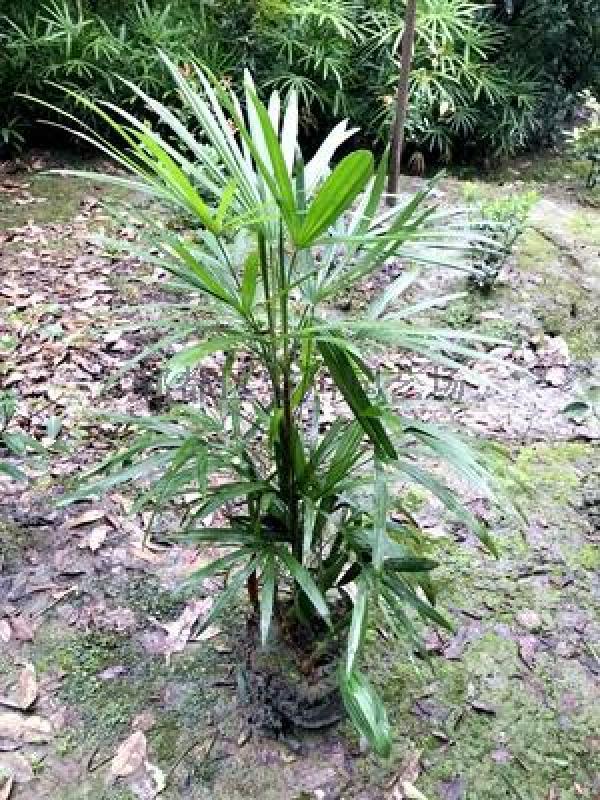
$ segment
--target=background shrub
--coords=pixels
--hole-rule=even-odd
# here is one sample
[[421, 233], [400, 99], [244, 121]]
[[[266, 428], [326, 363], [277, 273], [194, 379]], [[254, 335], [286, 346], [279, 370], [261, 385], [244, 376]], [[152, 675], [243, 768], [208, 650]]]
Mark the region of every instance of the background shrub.
[[513, 252], [519, 238], [525, 231], [528, 215], [539, 198], [535, 190], [519, 193], [515, 193], [476, 205], [476, 211], [473, 223], [475, 230], [489, 242], [493, 243], [493, 247], [485, 246], [473, 247], [473, 271], [469, 277], [472, 286], [484, 292], [489, 292], [494, 286], [499, 274]]
[[[261, 86], [298, 91], [302, 106], [302, 135], [310, 143], [337, 118], [349, 116], [372, 146], [387, 140], [392, 114], [404, 10], [399, 0], [191, 0], [139, 0], [134, 4], [103, 0], [33, 0], [17, 10], [11, 0], [0, 0], [0, 87], [0, 139], [17, 146], [25, 133], [30, 140], [36, 136], [33, 107], [14, 93], [32, 94], [64, 106], [64, 96], [46, 82], [62, 83], [93, 98], [112, 96], [115, 102], [133, 109], [137, 102], [128, 86], [114, 79], [118, 73], [164, 101], [176, 103], [156, 48], [161, 48], [183, 66], [198, 61], [226, 81], [241, 85], [241, 64], [249, 65]], [[475, 0], [420, 0], [407, 132], [407, 155], [418, 170], [432, 161], [464, 160], [508, 154], [532, 144], [541, 145], [553, 140], [564, 125], [582, 88], [598, 89], [599, 78], [600, 0], [565, 0], [558, 2], [503, 0], [491, 6]]]
[[498, 18], [506, 25], [508, 46], [505, 57], [521, 68], [528, 67], [537, 77], [543, 90], [537, 110], [538, 124], [533, 143], [544, 144], [555, 141], [576, 105], [578, 93], [587, 88], [597, 94], [600, 87], [600, 0], [496, 0]]
[[589, 91], [584, 91], [581, 95], [583, 106], [583, 111], [586, 117], [585, 123], [581, 125], [568, 137], [571, 151], [575, 157], [587, 160], [591, 163], [586, 183], [587, 188], [592, 189], [597, 183], [600, 176], [600, 103], [593, 97]]

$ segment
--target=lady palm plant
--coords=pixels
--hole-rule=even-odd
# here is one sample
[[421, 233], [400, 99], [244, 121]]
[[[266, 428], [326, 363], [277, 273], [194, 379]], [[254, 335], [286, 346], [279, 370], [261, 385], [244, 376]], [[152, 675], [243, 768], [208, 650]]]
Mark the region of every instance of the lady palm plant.
[[[184, 232], [169, 231], [159, 216], [139, 211], [143, 241], [116, 245], [168, 271], [185, 302], [154, 321], [169, 331], [152, 349], [180, 347], [164, 364], [169, 381], [218, 353], [224, 360], [221, 402], [179, 405], [158, 416], [117, 418], [137, 431], [132, 441], [92, 471], [68, 501], [94, 495], [133, 480], [144, 484], [136, 508], [185, 508], [181, 537], [222, 549], [222, 555], [198, 572], [197, 579], [225, 572], [226, 584], [204, 622], [205, 626], [246, 587], [263, 645], [276, 632], [300, 625], [334, 641], [347, 637], [347, 648], [339, 669], [340, 690], [350, 717], [379, 754], [390, 752], [390, 730], [382, 703], [360, 669], [365, 633], [372, 614], [418, 646], [418, 618], [448, 627], [447, 619], [436, 609], [430, 544], [407, 508], [395, 497], [401, 485], [418, 484], [467, 525], [493, 550], [486, 528], [435, 473], [425, 467], [427, 456], [445, 461], [480, 491], [490, 492], [490, 476], [483, 448], [470, 448], [460, 437], [393, 411], [376, 367], [377, 353], [397, 347], [449, 366], [475, 353], [465, 333], [415, 325], [413, 317], [421, 310], [446, 302], [447, 297], [398, 306], [399, 298], [415, 279], [417, 269], [406, 270], [374, 298], [361, 318], [341, 317], [332, 304], [397, 256], [415, 264], [463, 267], [466, 243], [474, 239], [456, 213], [438, 211], [428, 203], [428, 190], [380, 211], [387, 157], [376, 168], [371, 152], [357, 149], [330, 166], [336, 151], [354, 132], [338, 123], [306, 164], [298, 144], [298, 104], [293, 91], [282, 109], [277, 92], [263, 106], [247, 74], [243, 101], [197, 70], [193, 84], [165, 57], [165, 62], [200, 134], [196, 139], [167, 107], [130, 85], [169, 137], [109, 103], [92, 107], [111, 127], [123, 146], [79, 130], [133, 176], [71, 173], [132, 188], [183, 212], [192, 222]], [[338, 414], [331, 425], [320, 412], [323, 381], [335, 386], [340, 398]], [[263, 387], [251, 392], [235, 371], [242, 360]]]

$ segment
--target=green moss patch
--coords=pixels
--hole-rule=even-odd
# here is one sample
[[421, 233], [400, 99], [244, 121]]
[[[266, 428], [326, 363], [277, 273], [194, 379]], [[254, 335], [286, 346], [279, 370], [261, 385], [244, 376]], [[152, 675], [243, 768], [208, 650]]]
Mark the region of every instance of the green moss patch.
[[556, 247], [536, 230], [529, 226], [524, 233], [520, 242], [518, 252], [518, 265], [520, 269], [530, 272], [544, 272], [551, 263], [555, 263], [559, 255]]
[[525, 485], [532, 487], [534, 504], [540, 493], [549, 494], [555, 502], [565, 502], [572, 496], [573, 492], [580, 484], [580, 476], [577, 465], [591, 455], [591, 449], [588, 445], [581, 443], [565, 442], [567, 443], [537, 443], [533, 445], [524, 447], [519, 451], [516, 461], [516, 466]]
[[594, 245], [600, 245], [600, 214], [589, 211], [579, 211], [572, 214], [568, 222], [569, 229], [578, 237], [579, 237], [585, 242]]

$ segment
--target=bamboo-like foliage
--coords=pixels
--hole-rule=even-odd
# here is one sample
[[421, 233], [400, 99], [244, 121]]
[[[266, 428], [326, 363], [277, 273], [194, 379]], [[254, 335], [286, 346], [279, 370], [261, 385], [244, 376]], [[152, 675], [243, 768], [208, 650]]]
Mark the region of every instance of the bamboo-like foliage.
[[[346, 293], [395, 257], [429, 268], [439, 265], [467, 269], [466, 247], [473, 237], [458, 213], [437, 211], [428, 201], [428, 190], [381, 210], [387, 155], [375, 166], [372, 153], [359, 149], [331, 164], [337, 150], [354, 134], [343, 121], [335, 127], [306, 164], [298, 144], [298, 102], [293, 91], [282, 109], [277, 92], [263, 106], [247, 73], [242, 101], [196, 70], [194, 85], [164, 56], [168, 68], [199, 133], [196, 139], [169, 109], [131, 85], [168, 137], [109, 103], [93, 107], [122, 142], [122, 148], [84, 129], [79, 131], [132, 175], [69, 173], [142, 191], [193, 219], [192, 229], [174, 233], [154, 214], [140, 212], [144, 241], [112, 243], [167, 270], [190, 305], [184, 317], [165, 313], [157, 323], [169, 331], [152, 351], [178, 343], [182, 348], [164, 364], [168, 378], [197, 367], [211, 354], [224, 353], [223, 401], [217, 411], [186, 404], [159, 416], [118, 418], [138, 431], [132, 442], [96, 468], [67, 500], [74, 501], [134, 480], [143, 485], [136, 507], [159, 510], [186, 502], [182, 538], [222, 549], [224, 554], [195, 575], [197, 581], [219, 572], [229, 577], [205, 622], [206, 626], [247, 585], [264, 644], [272, 634], [274, 614], [287, 614], [326, 636], [347, 637], [347, 651], [340, 664], [340, 687], [349, 716], [379, 754], [389, 753], [392, 734], [381, 701], [359, 667], [370, 614], [383, 615], [393, 633], [406, 635], [419, 647], [417, 618], [450, 628], [435, 604], [432, 548], [413, 517], [394, 496], [400, 484], [420, 486], [466, 524], [493, 550], [486, 528], [435, 473], [426, 469], [427, 456], [444, 461], [480, 492], [490, 493], [490, 479], [482, 449], [440, 428], [396, 413], [386, 398], [382, 382], [367, 361], [380, 350], [399, 348], [450, 366], [467, 355], [484, 355], [472, 346], [476, 336], [414, 324], [417, 312], [447, 301], [448, 297], [401, 305], [398, 300], [415, 279], [417, 269], [406, 270], [357, 318], [331, 314], [329, 300]], [[333, 425], [321, 422], [318, 388], [324, 378], [334, 382], [342, 402]], [[233, 380], [233, 366], [242, 355], [265, 380], [265, 390], [252, 394]], [[220, 509], [228, 524], [215, 527], [210, 520]], [[292, 602], [282, 601], [281, 586], [291, 592]]]
[[[14, 92], [44, 96], [68, 111], [87, 112], [47, 86], [49, 80], [66, 85], [95, 100], [110, 94], [120, 106], [140, 112], [135, 95], [125, 84], [114, 80], [114, 74], [126, 75], [146, 91], [175, 109], [177, 102], [170, 78], [156, 52], [159, 47], [174, 61], [206, 64], [219, 77], [241, 86], [243, 64], [251, 65], [257, 86], [277, 88], [283, 94], [294, 88], [302, 101], [302, 126], [305, 139], [327, 129], [331, 118], [351, 117], [370, 141], [387, 142], [393, 115], [392, 100], [398, 80], [399, 43], [403, 33], [406, 3], [401, 0], [261, 0], [180, 0], [176, 3], [156, 3], [145, 0], [123, 3], [112, 0], [30, 0], [26, 4], [0, 0], [0, 41], [4, 58], [0, 63], [0, 138], [18, 147], [33, 121], [29, 104], [17, 101]], [[471, 158], [480, 153], [511, 153], [545, 134], [558, 107], [563, 115], [572, 104], [561, 81], [571, 73], [578, 86], [593, 86], [593, 76], [582, 65], [594, 62], [593, 53], [581, 56], [593, 43], [592, 31], [584, 34], [585, 9], [567, 10], [562, 3], [552, 13], [561, 31], [560, 46], [575, 70], [559, 68], [565, 59], [555, 58], [556, 32], [545, 60], [539, 57], [549, 45], [539, 46], [545, 37], [531, 33], [547, 15], [550, 4], [533, 4], [532, 28], [524, 23], [516, 45], [507, 26], [499, 23], [489, 4], [480, 0], [419, 0], [417, 4], [416, 39], [406, 131], [407, 144], [429, 160]], [[94, 114], [87, 114], [86, 123], [95, 124]], [[579, 0], [575, 5], [590, 4], [595, 0]]]

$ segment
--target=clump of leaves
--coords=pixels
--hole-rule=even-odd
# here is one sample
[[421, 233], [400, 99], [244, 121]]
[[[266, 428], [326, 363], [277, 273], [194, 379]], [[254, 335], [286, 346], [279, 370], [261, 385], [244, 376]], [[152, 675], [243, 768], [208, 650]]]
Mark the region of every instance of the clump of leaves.
[[[297, 91], [302, 101], [301, 126], [306, 137], [321, 136], [332, 120], [349, 114], [372, 141], [387, 142], [393, 114], [393, 98], [398, 78], [398, 56], [403, 32], [405, 3], [376, 0], [223, 0], [217, 3], [181, 0], [175, 3], [157, 3], [147, 0], [125, 3], [85, 0], [30, 0], [24, 4], [0, 0], [0, 39], [5, 57], [0, 64], [0, 124], [18, 114], [27, 126], [35, 124], [30, 106], [14, 94], [41, 94], [93, 125], [95, 117], [60, 93], [49, 82], [62, 82], [93, 99], [111, 94], [115, 102], [137, 112], [136, 98], [126, 85], [113, 80], [114, 73], [125, 75], [181, 114], [190, 128], [194, 118], [176, 106], [177, 98], [155, 48], [160, 47], [174, 60], [204, 63], [222, 79], [241, 85], [242, 65], [252, 63], [258, 86]], [[485, 154], [506, 155], [530, 143], [534, 135], [543, 134], [541, 110], [546, 94], [548, 56], [536, 70], [513, 56], [509, 29], [491, 14], [489, 4], [473, 0], [419, 0], [406, 141], [419, 152], [412, 164], [438, 159], [448, 161]], [[579, 49], [575, 25], [563, 29], [561, 43], [570, 42], [567, 52]], [[192, 76], [191, 63], [182, 63], [182, 69]], [[528, 35], [527, 56], [532, 53]]]
[[477, 212], [479, 218], [475, 223], [475, 227], [487, 243], [482, 247], [474, 249], [473, 273], [468, 277], [472, 286], [486, 293], [494, 287], [498, 276], [513, 251], [518, 240], [525, 230], [528, 215], [538, 199], [538, 195], [534, 190], [495, 199], [480, 205]]
[[569, 135], [570, 148], [576, 158], [590, 161], [590, 169], [586, 182], [586, 187], [590, 189], [594, 188], [600, 175], [600, 103], [588, 89], [582, 93], [584, 109], [587, 118], [585, 124], [578, 127]]
[[[370, 151], [354, 150], [329, 168], [335, 152], [353, 133], [344, 121], [335, 127], [306, 164], [298, 143], [299, 109], [295, 91], [283, 106], [277, 93], [263, 106], [247, 73], [243, 99], [196, 71], [192, 84], [166, 56], [165, 62], [200, 135], [196, 138], [167, 107], [130, 85], [170, 137], [167, 142], [150, 124], [113, 105], [95, 106], [83, 97], [77, 99], [109, 121], [122, 147], [79, 131], [134, 176], [74, 172], [68, 173], [139, 190], [194, 219], [190, 230], [168, 230], [159, 216], [139, 211], [141, 242], [116, 241], [111, 245], [159, 266], [171, 274], [170, 290], [179, 290], [183, 301], [172, 309], [158, 309], [152, 325], [169, 331], [151, 350], [183, 348], [164, 361], [168, 380], [198, 367], [207, 357], [222, 354], [222, 393], [217, 401], [180, 405], [159, 416], [115, 417], [136, 433], [133, 442], [96, 467], [64, 502], [82, 499], [135, 480], [142, 485], [136, 509], [183, 510], [180, 538], [222, 549], [222, 555], [195, 574], [198, 582], [218, 572], [227, 575], [226, 585], [202, 625], [207, 626], [246, 587], [263, 644], [277, 631], [305, 629], [314, 638], [348, 641], [339, 669], [340, 690], [351, 719], [380, 755], [390, 752], [391, 733], [383, 703], [359, 667], [371, 614], [420, 648], [419, 620], [452, 627], [436, 606], [433, 545], [408, 509], [392, 499], [399, 489], [424, 491], [475, 532], [488, 549], [495, 550], [487, 529], [439, 475], [426, 467], [428, 458], [443, 460], [483, 496], [493, 497], [492, 455], [481, 445], [392, 409], [376, 365], [390, 348], [400, 348], [448, 366], [480, 353], [485, 337], [415, 324], [417, 312], [450, 299], [437, 297], [411, 305], [399, 301], [419, 272], [407, 269], [372, 301], [363, 317], [354, 320], [331, 311], [333, 299], [346, 294], [397, 256], [426, 268], [440, 264], [468, 271], [471, 230], [459, 214], [434, 208], [425, 189], [407, 201], [381, 210], [388, 155], [376, 166]], [[334, 385], [341, 400], [332, 424], [322, 413], [322, 387]]]

